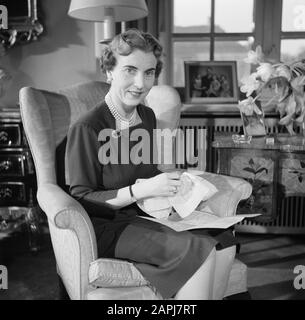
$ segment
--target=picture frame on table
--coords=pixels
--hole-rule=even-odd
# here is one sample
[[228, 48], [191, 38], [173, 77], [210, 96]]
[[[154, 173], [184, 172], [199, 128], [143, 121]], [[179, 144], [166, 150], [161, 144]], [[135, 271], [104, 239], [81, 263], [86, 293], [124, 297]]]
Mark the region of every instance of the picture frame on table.
[[239, 96], [237, 76], [237, 66], [236, 61], [184, 61], [185, 77], [185, 95], [186, 103], [197, 104], [195, 103], [201, 104], [205, 103], [210, 104], [216, 104], [237, 103]]

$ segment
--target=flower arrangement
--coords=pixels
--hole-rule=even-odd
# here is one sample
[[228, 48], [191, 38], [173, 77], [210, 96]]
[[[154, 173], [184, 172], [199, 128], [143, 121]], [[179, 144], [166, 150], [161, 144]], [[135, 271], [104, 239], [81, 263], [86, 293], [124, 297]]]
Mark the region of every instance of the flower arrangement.
[[264, 60], [264, 56], [259, 45], [255, 51], [249, 51], [248, 56], [244, 61], [250, 64], [257, 65], [256, 71], [241, 80], [242, 84], [240, 91], [246, 94], [247, 98], [239, 103], [240, 111], [248, 116], [254, 114], [263, 115], [262, 109], [256, 105], [256, 101], [262, 97], [264, 89], [268, 88], [273, 92], [272, 96], [268, 102], [263, 106], [266, 107], [272, 103], [277, 104], [277, 110], [280, 114], [279, 125], [285, 125], [288, 131], [291, 135], [295, 135], [294, 127], [294, 123], [301, 124], [304, 132], [305, 128], [305, 60], [297, 61], [290, 64], [282, 63], [277, 63], [273, 64]]

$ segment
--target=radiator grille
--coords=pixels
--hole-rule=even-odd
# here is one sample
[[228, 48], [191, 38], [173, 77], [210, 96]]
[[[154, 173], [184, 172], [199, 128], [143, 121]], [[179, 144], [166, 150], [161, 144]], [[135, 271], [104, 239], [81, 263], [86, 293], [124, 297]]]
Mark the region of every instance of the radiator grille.
[[[245, 232], [290, 234], [305, 233], [305, 197], [286, 197], [281, 202], [278, 209], [278, 215], [272, 222], [262, 223], [246, 220], [240, 223], [236, 227], [236, 231]], [[206, 152], [206, 159], [199, 159], [195, 165], [188, 165], [187, 161], [180, 168], [194, 167], [200, 170], [205, 170], [209, 172], [215, 172], [216, 166], [216, 152], [211, 146], [211, 142], [213, 141], [215, 132], [224, 132], [241, 133], [243, 129], [240, 117], [238, 118], [182, 118], [180, 122], [180, 128], [183, 130], [190, 129], [194, 130], [194, 138], [195, 140], [193, 153], [196, 155], [200, 154], [196, 142], [198, 129], [205, 129], [206, 135], [206, 144], [205, 148]], [[265, 122], [267, 133], [271, 134], [282, 133], [286, 129], [277, 124], [278, 120], [274, 118], [266, 118]], [[300, 133], [300, 129], [296, 132]]]

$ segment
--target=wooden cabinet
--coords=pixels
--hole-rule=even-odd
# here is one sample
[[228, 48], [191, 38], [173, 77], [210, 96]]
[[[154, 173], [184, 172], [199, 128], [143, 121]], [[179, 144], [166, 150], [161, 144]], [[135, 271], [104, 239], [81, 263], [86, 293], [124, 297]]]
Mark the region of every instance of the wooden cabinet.
[[217, 173], [240, 177], [244, 178], [252, 184], [253, 190], [251, 197], [240, 205], [237, 212], [240, 213], [261, 213], [261, 216], [256, 219], [256, 221], [263, 222], [270, 222], [276, 219], [283, 199], [287, 197], [305, 197], [305, 138], [302, 136], [290, 136], [283, 134], [278, 134], [273, 136], [254, 138], [248, 143], [237, 143], [233, 141], [232, 134], [220, 133], [216, 133], [212, 145], [216, 149], [217, 155]]
[[[276, 218], [267, 222], [258, 222], [245, 220], [237, 226], [243, 232], [266, 233], [304, 234], [305, 230], [305, 197], [303, 196], [305, 175], [303, 165], [304, 151], [298, 150], [294, 147], [294, 152], [288, 152], [289, 146], [283, 142], [281, 153], [279, 149], [276, 154], [281, 156], [277, 161], [277, 167], [273, 170], [280, 175], [277, 176], [278, 181], [276, 198], [277, 214]], [[219, 110], [214, 112], [215, 108], [211, 106], [208, 110], [202, 106], [198, 105], [187, 108], [183, 106], [180, 124], [181, 131], [193, 130], [194, 142], [186, 153], [190, 152], [189, 159], [194, 155], [198, 156], [198, 161], [193, 165], [188, 164], [186, 155], [185, 167], [193, 167], [211, 172], [217, 172], [218, 152], [212, 145], [217, 134], [226, 133], [231, 138], [232, 134], [243, 133], [243, 127], [239, 112], [228, 111], [224, 112]], [[278, 124], [279, 115], [273, 113], [265, 114], [265, 124], [268, 135], [275, 135], [282, 134], [286, 128]], [[198, 134], [202, 132], [204, 129], [206, 140], [204, 145], [199, 144]], [[223, 106], [222, 111], [230, 107]]]
[[38, 232], [38, 224], [36, 194], [37, 190], [35, 172], [32, 158], [23, 130], [19, 109], [0, 109], [0, 233], [6, 236], [18, 230], [24, 225], [28, 228], [30, 250], [37, 250], [37, 242], [35, 238]]

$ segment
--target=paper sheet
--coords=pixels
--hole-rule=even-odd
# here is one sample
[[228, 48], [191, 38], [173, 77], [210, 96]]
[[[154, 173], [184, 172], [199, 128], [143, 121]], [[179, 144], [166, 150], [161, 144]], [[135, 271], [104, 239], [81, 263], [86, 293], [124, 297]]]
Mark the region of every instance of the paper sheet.
[[261, 215], [259, 214], [246, 214], [238, 215], [227, 217], [219, 217], [211, 213], [211, 212], [207, 206], [204, 211], [195, 211], [187, 217], [182, 219], [177, 213], [173, 213], [172, 215], [167, 218], [158, 219], [146, 217], [142, 217], [142, 218], [154, 221], [162, 224], [178, 232], [195, 229], [208, 228], [216, 228], [225, 229], [236, 224], [241, 221], [245, 218], [251, 218]]

